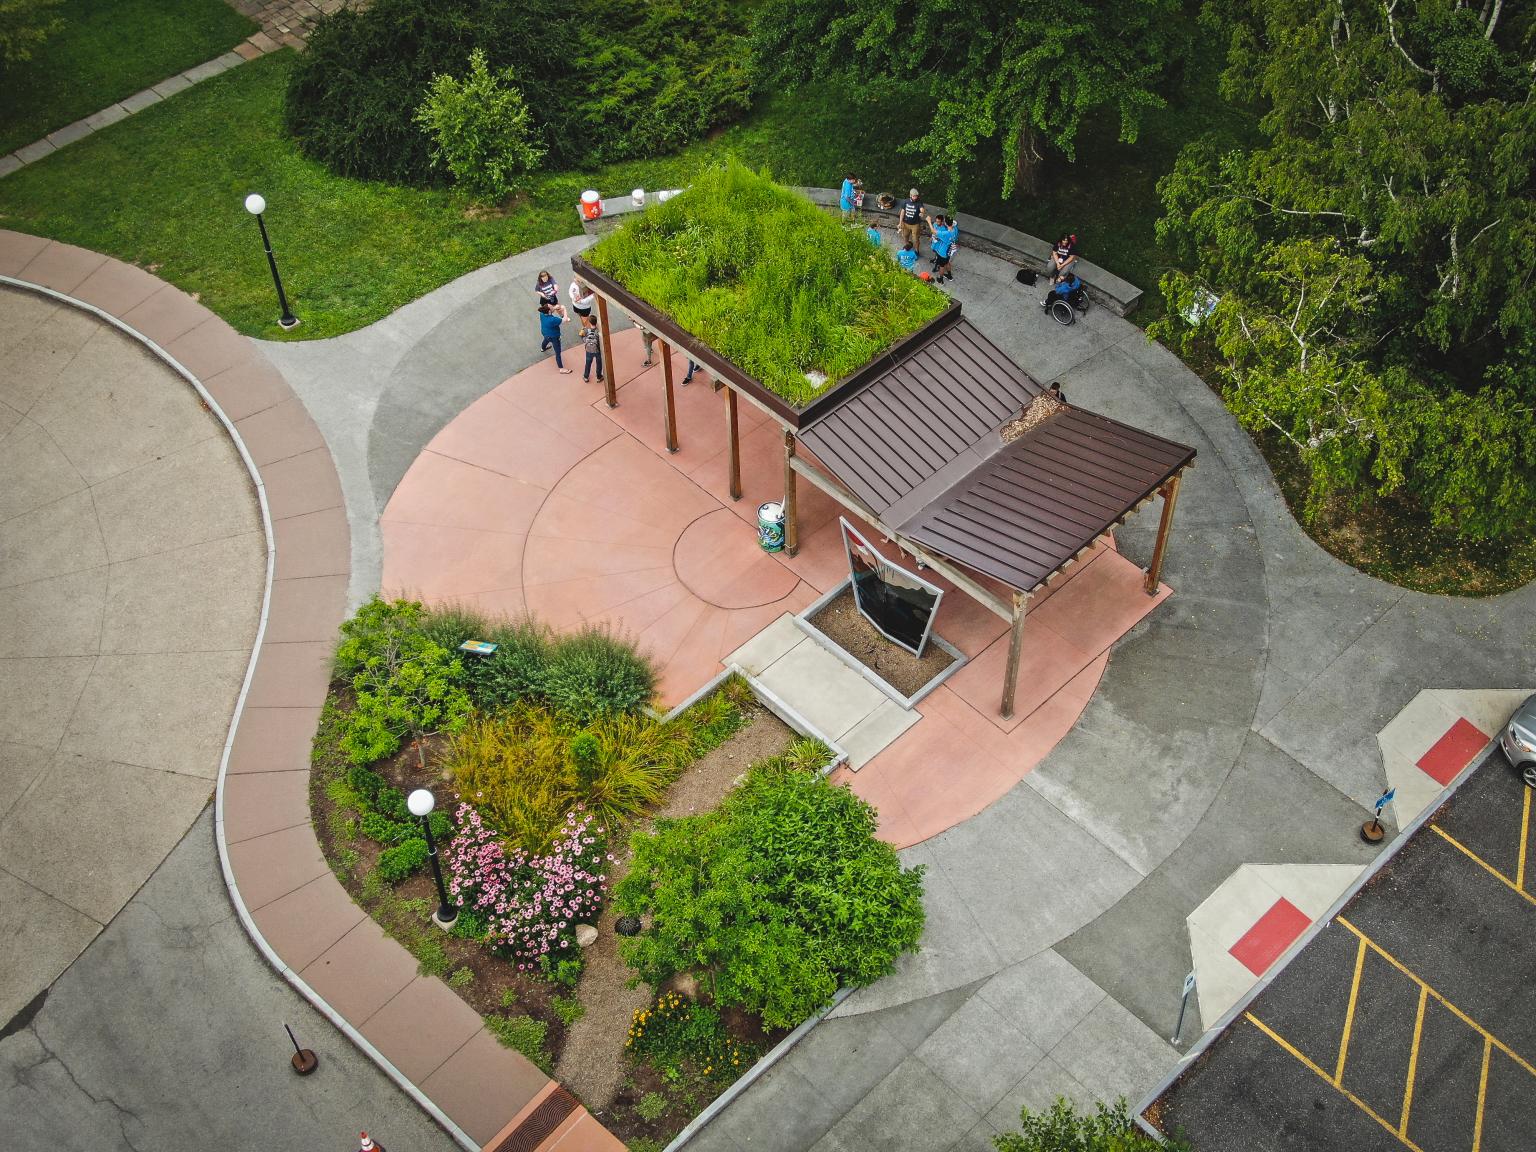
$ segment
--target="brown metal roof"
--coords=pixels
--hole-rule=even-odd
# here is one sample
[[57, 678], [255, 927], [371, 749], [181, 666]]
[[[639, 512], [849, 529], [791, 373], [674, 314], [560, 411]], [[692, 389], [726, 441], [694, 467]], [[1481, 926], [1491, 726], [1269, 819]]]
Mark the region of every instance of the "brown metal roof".
[[1156, 490], [1195, 457], [1195, 450], [1084, 409], [1068, 406], [1005, 447], [896, 530], [924, 547], [1023, 591], [1032, 591]]
[[892, 507], [914, 503], [906, 498], [942, 490], [975, 468], [1001, 444], [995, 431], [1044, 389], [963, 317], [897, 361], [886, 365], [877, 380], [799, 433], [806, 446], [868, 506], [883, 517]]

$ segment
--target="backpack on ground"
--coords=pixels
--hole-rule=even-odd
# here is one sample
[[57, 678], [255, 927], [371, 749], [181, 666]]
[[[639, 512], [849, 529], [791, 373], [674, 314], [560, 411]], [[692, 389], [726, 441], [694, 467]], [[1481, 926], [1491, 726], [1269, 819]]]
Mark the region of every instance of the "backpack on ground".
[[1025, 268], [1020, 268], [1017, 272], [1015, 278], [1017, 283], [1027, 286], [1034, 286], [1037, 281], [1037, 274], [1033, 269]]

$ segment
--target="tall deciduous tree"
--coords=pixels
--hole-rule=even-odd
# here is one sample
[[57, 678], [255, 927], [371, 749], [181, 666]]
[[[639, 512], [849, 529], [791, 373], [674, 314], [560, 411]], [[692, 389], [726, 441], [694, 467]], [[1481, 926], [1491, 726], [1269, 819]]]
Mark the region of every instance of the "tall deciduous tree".
[[793, 84], [812, 75], [851, 74], [860, 82], [873, 84], [892, 79], [925, 84], [937, 105], [931, 122], [915, 124], [910, 150], [927, 159], [924, 177], [949, 179], [952, 201], [960, 167], [973, 162], [982, 143], [994, 140], [1003, 155], [1003, 195], [1035, 189], [1042, 146], [1051, 145], [1071, 160], [1083, 115], [1098, 107], [1114, 107], [1120, 115], [1122, 141], [1135, 141], [1144, 109], [1163, 105], [1156, 88], [1174, 52], [1179, 0], [1099, 0], [1093, 4], [1032, 0], [1003, 4], [964, 0], [935, 4], [917, 0], [769, 0], [759, 13], [755, 33], [759, 63], [783, 83]]
[[9, 63], [16, 63], [30, 59], [34, 50], [62, 26], [63, 21], [54, 13], [63, 0], [0, 0], [0, 68]]
[[[1226, 92], [1264, 102], [1268, 148], [1222, 154], [1203, 144], [1189, 147], [1160, 186], [1166, 211], [1159, 237], [1197, 269], [1164, 277], [1172, 314], [1153, 331], [1178, 343], [1205, 342], [1218, 353], [1228, 402], [1244, 423], [1288, 438], [1311, 474], [1313, 510], [1332, 493], [1367, 488], [1412, 494], [1437, 525], [1473, 538], [1498, 537], [1530, 522], [1536, 504], [1536, 106], [1532, 100], [1531, 17], [1518, 27], [1495, 2], [1472, 7], [1450, 0], [1248, 0], [1207, 13], [1232, 36]], [[1213, 313], [1196, 327], [1184, 319], [1207, 294], [1221, 298]]]

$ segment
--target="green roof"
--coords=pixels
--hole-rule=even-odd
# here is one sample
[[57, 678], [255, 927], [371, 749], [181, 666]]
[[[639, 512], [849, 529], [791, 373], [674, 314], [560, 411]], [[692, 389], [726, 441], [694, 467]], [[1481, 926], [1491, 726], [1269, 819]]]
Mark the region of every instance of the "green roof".
[[[687, 190], [628, 219], [584, 254], [589, 262], [797, 408], [803, 408], [835, 384], [941, 314], [950, 302], [942, 292], [897, 266], [889, 253], [872, 245], [862, 229], [842, 223], [801, 196], [733, 161], [702, 173]], [[815, 383], [807, 374], [826, 378]]]

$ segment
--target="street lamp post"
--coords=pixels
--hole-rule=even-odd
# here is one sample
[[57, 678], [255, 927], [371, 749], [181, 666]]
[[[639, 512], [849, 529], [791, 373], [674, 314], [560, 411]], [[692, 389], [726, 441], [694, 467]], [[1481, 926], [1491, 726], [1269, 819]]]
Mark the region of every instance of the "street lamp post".
[[253, 193], [247, 197], [244, 203], [247, 211], [256, 217], [262, 241], [274, 282], [282, 312], [279, 322], [284, 329], [291, 329], [300, 323], [299, 319], [292, 314], [280, 277], [272, 248], [263, 218], [266, 202], [261, 195]]
[[433, 917], [439, 927], [446, 929], [455, 924], [459, 909], [451, 904], [441, 870], [437, 849], [430, 825], [430, 816], [435, 806], [435, 797], [430, 790], [424, 788], [413, 791], [406, 800], [410, 812], [421, 820], [428, 849], [429, 858], [440, 900], [440, 904]]

